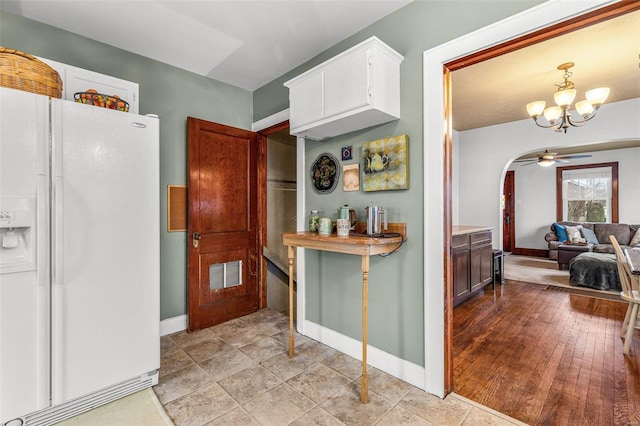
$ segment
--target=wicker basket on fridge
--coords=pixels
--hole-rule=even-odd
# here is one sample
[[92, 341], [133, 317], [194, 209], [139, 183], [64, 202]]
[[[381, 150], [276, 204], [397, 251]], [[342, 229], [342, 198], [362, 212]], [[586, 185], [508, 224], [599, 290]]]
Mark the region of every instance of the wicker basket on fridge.
[[29, 54], [13, 49], [4, 48], [0, 46], [0, 86], [36, 93], [56, 98], [62, 98], [62, 81], [58, 73], [48, 65]]

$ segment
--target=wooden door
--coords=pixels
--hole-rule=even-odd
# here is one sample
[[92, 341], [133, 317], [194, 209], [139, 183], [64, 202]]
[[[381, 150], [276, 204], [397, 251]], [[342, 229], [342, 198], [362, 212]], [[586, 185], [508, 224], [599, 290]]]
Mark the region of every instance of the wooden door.
[[507, 171], [505, 178], [503, 189], [504, 204], [503, 213], [503, 252], [512, 252], [515, 247], [515, 226], [514, 222], [515, 216], [515, 180], [514, 171]]
[[259, 242], [258, 217], [258, 135], [252, 132], [188, 117], [188, 227], [187, 231], [188, 277], [188, 331], [195, 331], [256, 311], [259, 306], [258, 252]]

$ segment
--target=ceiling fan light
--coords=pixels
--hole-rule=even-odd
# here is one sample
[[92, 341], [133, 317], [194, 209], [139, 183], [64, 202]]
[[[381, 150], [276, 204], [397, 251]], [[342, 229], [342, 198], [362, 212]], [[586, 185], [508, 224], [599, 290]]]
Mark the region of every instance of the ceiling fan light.
[[558, 119], [562, 114], [563, 111], [561, 107], [557, 106], [551, 106], [553, 107], [549, 107], [544, 110], [544, 115], [547, 120], [551, 123]]
[[561, 107], [565, 107], [571, 105], [576, 96], [576, 89], [567, 89], [565, 90], [561, 90], [554, 93], [554, 100], [557, 105]]
[[583, 100], [581, 101], [576, 103], [575, 107], [578, 113], [583, 116], [587, 116], [592, 113], [595, 109], [591, 103], [590, 104], [587, 100]]
[[556, 163], [555, 162], [553, 159], [547, 159], [541, 158], [537, 163], [539, 166], [544, 167], [549, 167]]
[[541, 116], [545, 108], [546, 104], [546, 102], [544, 101], [536, 101], [530, 103], [526, 105], [526, 107], [528, 114], [532, 117], [536, 117]]
[[589, 103], [596, 107], [597, 107], [605, 102], [609, 94], [610, 90], [608, 87], [600, 87], [602, 88], [597, 88], [590, 90], [586, 92], [586, 98]]

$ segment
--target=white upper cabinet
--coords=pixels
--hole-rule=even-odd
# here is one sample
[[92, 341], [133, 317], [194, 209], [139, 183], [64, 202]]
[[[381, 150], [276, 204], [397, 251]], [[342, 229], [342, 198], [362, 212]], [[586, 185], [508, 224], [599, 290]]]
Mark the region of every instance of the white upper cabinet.
[[129, 104], [129, 112], [139, 114], [139, 84], [118, 78], [84, 69], [73, 66], [48, 59], [39, 57], [38, 58], [57, 71], [61, 78], [63, 83], [63, 99], [70, 101], [75, 101], [74, 94], [78, 92], [85, 92], [89, 89], [93, 89], [102, 94], [110, 96], [117, 95]]
[[400, 118], [400, 64], [404, 58], [376, 37], [372, 37], [291, 80], [283, 84], [289, 88], [291, 134], [315, 140], [320, 140], [362, 129], [395, 120]]

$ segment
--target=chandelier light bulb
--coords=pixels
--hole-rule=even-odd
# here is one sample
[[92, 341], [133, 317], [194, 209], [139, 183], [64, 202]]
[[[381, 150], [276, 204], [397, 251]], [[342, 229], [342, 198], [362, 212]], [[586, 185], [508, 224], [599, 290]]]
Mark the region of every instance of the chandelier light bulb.
[[532, 117], [536, 117], [542, 115], [546, 105], [546, 101], [536, 101], [530, 103], [526, 105], [526, 107], [528, 114]]
[[551, 123], [555, 122], [555, 120], [556, 120], [562, 116], [562, 112], [563, 112], [562, 108], [559, 106], [551, 106], [553, 107], [549, 107], [544, 110], [544, 117]]
[[554, 100], [557, 105], [561, 107], [569, 107], [574, 100], [576, 96], [576, 89], [567, 89], [565, 90], [561, 90], [554, 93]]
[[587, 116], [592, 113], [595, 109], [592, 104], [587, 101], [588, 100], [583, 100], [578, 102], [577, 102], [575, 106], [578, 113], [583, 116]]
[[[578, 127], [582, 126], [592, 119], [596, 114], [598, 109], [606, 100], [609, 94], [610, 89], [607, 87], [596, 88], [586, 92], [586, 100], [581, 100], [575, 104], [575, 108], [582, 119], [578, 119], [571, 114], [569, 110], [576, 97], [577, 92], [574, 84], [570, 79], [573, 74], [570, 69], [576, 65], [572, 62], [567, 62], [558, 65], [557, 69], [563, 72], [563, 80], [560, 84], [556, 84], [557, 90], [554, 94], [554, 100], [557, 106], [552, 106], [545, 108], [546, 105], [544, 101], [537, 101], [527, 104], [526, 107], [528, 113], [538, 127], [550, 129], [558, 132], [562, 132], [566, 133], [569, 126]], [[548, 159], [541, 158], [538, 164], [543, 167], [547, 167], [555, 163], [553, 160], [547, 163]], [[549, 124], [540, 123], [538, 118], [542, 113]]]
[[587, 91], [586, 94], [587, 101], [594, 106], [598, 107], [603, 104], [606, 100], [609, 94], [610, 90], [608, 87], [603, 87], [601, 88], [597, 88]]

